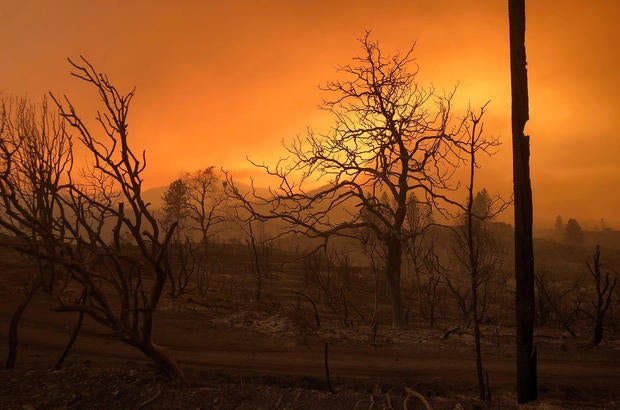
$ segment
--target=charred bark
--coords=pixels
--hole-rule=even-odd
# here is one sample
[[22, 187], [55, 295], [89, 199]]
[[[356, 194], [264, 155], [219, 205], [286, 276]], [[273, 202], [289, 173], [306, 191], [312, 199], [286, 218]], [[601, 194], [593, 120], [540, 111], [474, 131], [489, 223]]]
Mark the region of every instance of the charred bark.
[[18, 326], [25, 310], [29, 304], [36, 291], [40, 286], [40, 282], [36, 282], [29, 287], [21, 303], [19, 304], [11, 318], [8, 334], [8, 352], [5, 367], [7, 370], [14, 369], [16, 363], [18, 343], [19, 343], [18, 336]]
[[158, 374], [167, 379], [173, 379], [184, 380], [184, 374], [177, 361], [172, 356], [166, 348], [151, 342], [147, 342], [136, 346], [151, 360]]
[[392, 307], [392, 322], [393, 328], [398, 329], [405, 327], [404, 311], [403, 307], [400, 282], [401, 282], [402, 249], [402, 245], [400, 239], [397, 235], [389, 235], [388, 240], [387, 247], [386, 276], [389, 288]]
[[511, 67], [513, 168], [515, 231], [515, 269], [516, 291], [517, 355], [517, 399], [519, 403], [526, 403], [537, 399], [537, 386], [536, 353], [533, 340], [535, 313], [534, 269], [532, 227], [533, 212], [529, 162], [530, 151], [529, 136], [524, 135], [524, 129], [529, 117], [525, 38], [525, 0], [509, 0], [510, 63]]

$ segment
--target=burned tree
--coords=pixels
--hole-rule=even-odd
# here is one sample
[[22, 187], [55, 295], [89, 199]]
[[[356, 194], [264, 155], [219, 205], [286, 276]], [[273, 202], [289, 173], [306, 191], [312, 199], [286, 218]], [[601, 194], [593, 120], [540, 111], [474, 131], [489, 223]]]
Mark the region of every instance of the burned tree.
[[509, 23], [510, 60], [512, 107], [513, 180], [514, 190], [515, 254], [517, 353], [517, 401], [522, 404], [537, 399], [538, 391], [536, 350], [534, 344], [535, 299], [533, 237], [533, 211], [529, 161], [530, 153], [529, 137], [523, 133], [529, 117], [527, 70], [525, 39], [525, 0], [508, 0]]
[[243, 235], [246, 243], [250, 252], [252, 261], [251, 268], [255, 277], [255, 301], [260, 301], [261, 297], [264, 277], [269, 268], [269, 262], [274, 242], [278, 235], [277, 233], [271, 235], [267, 233], [265, 221], [250, 212], [244, 207], [242, 202], [233, 202], [234, 218]]
[[[164, 201], [163, 213], [160, 219], [161, 226], [167, 229], [176, 223], [176, 229], [173, 235], [169, 257], [171, 265], [169, 270], [171, 287], [171, 294], [176, 297], [183, 293], [193, 275], [197, 275], [197, 287], [202, 294], [206, 294], [209, 284], [207, 261], [210, 239], [218, 233], [217, 227], [226, 220], [223, 210], [227, 203], [227, 197], [224, 191], [221, 180], [214, 175], [212, 166], [183, 175], [171, 183], [162, 197]], [[196, 232], [199, 238], [199, 244], [195, 244]]]
[[226, 220], [223, 210], [227, 203], [227, 197], [223, 188], [223, 182], [214, 174], [213, 167], [208, 167], [184, 175], [182, 180], [186, 188], [187, 217], [193, 222], [191, 229], [198, 231], [201, 243], [207, 248], [209, 239], [218, 233], [215, 228]]
[[191, 241], [187, 232], [186, 221], [188, 218], [188, 197], [187, 188], [185, 184], [180, 178], [170, 183], [162, 198], [164, 202], [163, 213], [160, 222], [163, 229], [167, 230], [176, 225], [170, 242], [166, 259], [167, 265], [166, 269], [170, 285], [170, 296], [177, 297], [182, 294], [189, 283], [191, 273], [190, 264], [190, 260], [192, 253]]
[[[355, 236], [352, 232], [358, 228], [371, 228], [379, 238], [386, 254], [386, 262], [383, 270], [390, 291], [393, 327], [403, 327], [405, 322], [401, 292], [401, 271], [407, 203], [410, 194], [415, 192], [419, 198], [443, 209], [446, 190], [451, 188], [451, 177], [455, 167], [453, 140], [461, 131], [461, 123], [451, 125], [453, 93], [443, 94], [419, 84], [412, 56], [413, 47], [404, 53], [386, 57], [367, 34], [361, 41], [363, 54], [339, 69], [341, 80], [329, 82], [324, 89], [330, 96], [322, 105], [332, 115], [335, 123], [329, 132], [320, 135], [310, 131], [306, 137], [299, 137], [286, 147], [291, 155], [274, 166], [257, 164], [279, 180], [279, 186], [271, 190], [271, 196], [244, 195], [237, 190], [237, 195], [251, 212], [263, 219], [281, 219], [289, 223], [293, 231], [314, 237], [327, 238], [333, 235]], [[311, 191], [305, 188], [310, 180], [325, 183], [322, 187]], [[362, 210], [374, 217], [362, 219]]]
[[431, 327], [436, 325], [436, 310], [439, 297], [439, 290], [442, 279], [442, 269], [439, 258], [435, 248], [434, 238], [429, 229], [434, 225], [431, 204], [419, 201], [415, 194], [411, 194], [408, 203], [405, 224], [405, 233], [406, 240], [405, 245], [406, 253], [414, 270], [419, 311], [421, 316], [428, 320]]
[[55, 247], [56, 214], [61, 207], [56, 193], [66, 181], [65, 174], [72, 169], [72, 149], [71, 140], [63, 123], [55, 112], [49, 109], [47, 100], [43, 99], [41, 104], [34, 104], [25, 99], [8, 98], [3, 100], [0, 113], [0, 225], [9, 235], [18, 230], [20, 234], [17, 243], [9, 236], [3, 237], [2, 245], [9, 246], [18, 245], [27, 249], [34, 262], [33, 273], [29, 279], [25, 289], [24, 296], [11, 318], [8, 335], [8, 354], [5, 367], [10, 369], [15, 366], [18, 343], [18, 328], [21, 317], [37, 290], [42, 289], [50, 293], [54, 291], [58, 267], [44, 256]]
[[485, 401], [490, 400], [489, 387], [485, 381], [482, 356], [480, 324], [486, 304], [486, 289], [491, 278], [496, 274], [500, 267], [498, 255], [489, 231], [489, 223], [498, 213], [505, 209], [505, 204], [499, 197], [491, 198], [485, 188], [475, 195], [476, 169], [480, 166], [479, 159], [480, 154], [492, 155], [499, 145], [499, 141], [494, 138], [488, 138], [484, 136], [481, 120], [484, 113], [484, 106], [478, 115], [470, 114], [470, 121], [465, 124], [467, 132], [467, 139], [462, 141], [461, 148], [465, 151], [469, 164], [469, 176], [467, 186], [467, 197], [464, 208], [463, 225], [454, 229], [455, 246], [454, 253], [460, 265], [469, 274], [470, 296], [470, 304], [469, 309], [473, 323], [476, 358], [476, 366], [480, 400]]
[[592, 259], [592, 263], [589, 261], [586, 262], [586, 266], [594, 282], [595, 298], [591, 303], [593, 309], [586, 309], [579, 307], [580, 311], [585, 313], [591, 320], [594, 324], [594, 329], [593, 333], [592, 344], [596, 346], [600, 344], [603, 339], [603, 332], [605, 319], [612, 300], [612, 296], [617, 284], [617, 278], [616, 274], [611, 281], [609, 272], [603, 274], [600, 258], [600, 248], [597, 244]]
[[164, 202], [163, 213], [161, 222], [162, 226], [166, 229], [176, 224], [177, 227], [175, 236], [180, 236], [182, 229], [180, 229], [180, 225], [185, 225], [185, 222], [188, 217], [188, 190], [186, 185], [183, 180], [177, 179], [170, 184], [162, 196]]
[[[120, 339], [142, 351], [154, 364], [160, 373], [169, 377], [183, 377], [180, 368], [167, 351], [152, 341], [153, 316], [157, 307], [167, 278], [166, 265], [167, 246], [175, 226], [164, 232], [142, 198], [142, 173], [146, 166], [146, 154], [137, 155], [129, 144], [127, 117], [134, 91], [122, 95], [103, 74], [99, 73], [84, 58], [78, 63], [69, 60], [73, 68], [72, 75], [95, 87], [104, 109], [97, 113], [96, 119], [100, 126], [97, 134], [82, 120], [68, 98], [60, 99], [52, 97], [65, 124], [77, 134], [74, 138], [90, 157], [90, 161], [81, 172], [76, 174], [72, 156], [68, 155], [58, 184], [47, 180], [49, 202], [44, 205], [52, 220], [45, 225], [19, 194], [24, 187], [21, 181], [22, 174], [15, 160], [24, 153], [24, 144], [2, 141], [2, 166], [0, 182], [0, 193], [4, 211], [0, 216], [0, 225], [16, 238], [7, 245], [21, 252], [39, 257], [65, 270], [72, 281], [65, 292], [59, 294], [60, 305], [53, 309], [57, 311], [83, 312], [96, 321], [113, 330]], [[84, 296], [78, 299], [70, 296], [76, 286]], [[121, 243], [121, 238], [129, 238], [129, 244]]]
[[188, 217], [191, 222], [190, 229], [198, 232], [200, 239], [200, 247], [194, 251], [201, 267], [197, 272], [198, 289], [201, 293], [205, 294], [209, 286], [209, 272], [207, 266], [209, 256], [210, 240], [220, 232], [219, 228], [227, 218], [224, 211], [228, 203], [222, 182], [215, 174], [212, 167], [208, 167], [184, 175], [182, 179], [187, 189], [187, 203]]

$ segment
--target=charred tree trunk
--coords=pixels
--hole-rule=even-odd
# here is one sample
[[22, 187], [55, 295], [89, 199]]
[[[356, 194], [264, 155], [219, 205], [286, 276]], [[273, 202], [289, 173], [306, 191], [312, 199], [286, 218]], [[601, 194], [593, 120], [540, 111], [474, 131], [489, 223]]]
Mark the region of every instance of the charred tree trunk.
[[262, 282], [262, 278], [261, 263], [259, 254], [255, 239], [255, 236], [252, 225], [251, 220], [249, 220], [248, 223], [249, 239], [251, 247], [253, 254], [255, 268], [256, 280], [256, 301], [260, 301]]
[[170, 379], [177, 379], [184, 380], [184, 374], [176, 361], [167, 350], [163, 347], [151, 342], [137, 346], [153, 363], [158, 373], [165, 378]]
[[65, 360], [74, 344], [81, 329], [85, 313], [81, 311], [78, 316], [78, 320], [69, 340], [66, 346], [54, 367], [54, 370], [59, 370], [62, 366]]
[[8, 352], [5, 364], [5, 369], [14, 369], [17, 355], [18, 339], [18, 328], [22, 315], [32, 299], [33, 295], [40, 286], [40, 282], [36, 282], [29, 287], [21, 303], [19, 304], [11, 318], [8, 334]]
[[329, 392], [331, 393], [335, 393], [335, 392], [331, 384], [331, 380], [330, 375], [328, 357], [328, 344], [326, 341], [324, 344], [324, 365], [326, 380], [327, 387]]
[[525, 0], [509, 0], [510, 61], [511, 69], [512, 113], [513, 171], [515, 226], [515, 264], [516, 298], [517, 348], [517, 403], [525, 403], [537, 399], [537, 387], [536, 352], [533, 342], [533, 335], [535, 314], [534, 268], [532, 229], [533, 210], [529, 163], [530, 148], [529, 143], [529, 136], [524, 135], [524, 129], [529, 117], [525, 38]]
[[399, 236], [392, 234], [388, 234], [387, 247], [386, 276], [389, 287], [391, 302], [392, 304], [393, 328], [398, 329], [403, 328], [405, 324], [400, 284], [401, 275], [402, 253], [402, 246]]
[[13, 314], [9, 328], [8, 338], [9, 346], [9, 351], [7, 354], [5, 365], [6, 369], [14, 369], [17, 358], [17, 347], [19, 344], [19, 340], [17, 334], [17, 329], [23, 314], [35, 293], [40, 286], [38, 283], [31, 286], [26, 293], [26, 295]]
[[603, 338], [603, 325], [601, 321], [597, 321], [595, 325], [593, 337], [593, 342], [592, 340], [593, 345], [597, 346], [602, 342]]
[[[78, 319], [70, 338], [66, 346], [61, 355], [54, 366], [54, 370], [59, 370], [64, 362], [75, 342], [80, 331], [82, 326], [85, 313], [82, 309], [78, 315]], [[84, 304], [87, 296], [86, 291], [84, 291], [80, 299], [80, 303]]]
[[170, 284], [170, 295], [173, 299], [177, 297], [176, 282], [174, 276], [173, 269], [171, 261], [171, 256], [169, 251], [168, 254], [166, 258], [166, 275], [168, 280]]
[[488, 401], [487, 390], [485, 383], [481, 347], [480, 319], [481, 314], [478, 301], [479, 297], [478, 291], [480, 284], [480, 280], [479, 276], [481, 268], [480, 253], [492, 251], [488, 249], [481, 248], [484, 232], [483, 224], [487, 222], [488, 214], [475, 216], [483, 220], [476, 219], [476, 226], [474, 226], [474, 215], [473, 211], [476, 162], [477, 138], [476, 130], [480, 119], [473, 118], [473, 128], [471, 132], [471, 138], [469, 142], [470, 171], [468, 189], [468, 197], [466, 211], [466, 239], [468, 262], [470, 272], [471, 288], [471, 311], [473, 316], [477, 375], [479, 390], [479, 397], [481, 401]]
[[478, 290], [476, 274], [472, 274], [472, 305], [474, 324], [475, 350], [476, 356], [476, 366], [479, 391], [479, 397], [481, 401], [487, 401], [488, 399], [486, 394], [487, 390], [484, 379], [483, 364], [481, 348], [481, 342], [480, 323], [478, 308], [478, 295], [477, 290]]
[[594, 308], [593, 314], [584, 309], [583, 311], [595, 322], [592, 344], [596, 346], [602, 342], [603, 338], [603, 331], [605, 318], [608, 310], [611, 305], [611, 301], [613, 293], [617, 284], [617, 275], [611, 282], [609, 273], [603, 274], [601, 269], [600, 254], [600, 246], [597, 245], [594, 253], [592, 266], [588, 261], [586, 265], [595, 282], [596, 300], [591, 303]]

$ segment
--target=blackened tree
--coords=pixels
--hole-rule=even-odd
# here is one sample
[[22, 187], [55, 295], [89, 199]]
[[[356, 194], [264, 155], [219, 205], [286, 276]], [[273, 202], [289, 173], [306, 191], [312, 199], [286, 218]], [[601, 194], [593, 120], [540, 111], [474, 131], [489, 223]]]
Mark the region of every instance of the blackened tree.
[[[445, 212], [450, 202], [447, 192], [455, 187], [452, 177], [459, 158], [454, 143], [462, 135], [464, 121], [453, 121], [453, 93], [440, 93], [419, 83], [417, 77], [418, 69], [413, 63], [413, 47], [403, 54], [384, 56], [376, 42], [371, 41], [368, 32], [361, 42], [363, 53], [351, 64], [340, 67], [341, 80], [328, 83], [324, 90], [331, 95], [322, 106], [334, 116], [334, 124], [329, 132], [320, 135], [310, 131], [305, 138], [299, 137], [286, 147], [291, 155], [274, 166], [256, 164], [281, 181], [269, 196], [243, 195], [229, 177], [229, 184], [234, 195], [257, 217], [264, 220], [277, 218], [289, 223], [293, 231], [315, 237], [328, 238], [333, 235], [355, 236], [354, 231], [360, 228], [373, 230], [385, 251], [384, 275], [390, 291], [393, 327], [400, 329], [405, 323], [401, 285], [401, 271], [409, 194], [415, 193], [420, 200], [432, 204], [436, 210]], [[305, 188], [309, 180], [324, 182], [323, 187], [309, 191]]]
[[592, 344], [596, 346], [600, 344], [603, 339], [603, 333], [604, 325], [607, 313], [612, 301], [612, 297], [617, 284], [617, 275], [610, 276], [609, 272], [604, 273], [602, 269], [600, 246], [597, 245], [592, 258], [592, 262], [587, 261], [586, 266], [594, 282], [595, 298], [591, 303], [591, 307], [585, 308], [579, 306], [579, 310], [585, 313], [594, 324]]
[[513, 182], [514, 190], [516, 306], [517, 340], [517, 401], [522, 404], [537, 399], [538, 390], [537, 373], [537, 356], [533, 339], [535, 311], [533, 232], [533, 211], [529, 161], [530, 153], [529, 137], [524, 134], [525, 125], [529, 118], [528, 90], [525, 39], [525, 0], [508, 0], [509, 18], [510, 60], [512, 105]]
[[[66, 271], [70, 278], [84, 290], [82, 298], [76, 299], [60, 293], [58, 311], [82, 312], [113, 331], [122, 341], [139, 349], [150, 359], [161, 374], [168, 377], [183, 377], [181, 369], [165, 348], [155, 343], [152, 338], [153, 320], [167, 277], [167, 249], [176, 224], [163, 231], [142, 196], [142, 174], [146, 166], [146, 153], [138, 154], [130, 147], [127, 118], [134, 91], [123, 94], [101, 73], [97, 72], [89, 62], [82, 58], [80, 62], [69, 61], [73, 69], [72, 74], [94, 88], [102, 104], [102, 110], [97, 113], [96, 120], [100, 126], [96, 131], [85, 123], [68, 98], [60, 99], [52, 96], [64, 126], [76, 133], [73, 138], [90, 157], [90, 161], [81, 172], [75, 172], [71, 150], [57, 157], [62, 165], [61, 177], [57, 180], [44, 172], [48, 167], [44, 160], [37, 162], [45, 192], [44, 213], [50, 220], [44, 223], [23, 197], [34, 191], [23, 183], [24, 173], [18, 162], [20, 156], [29, 156], [21, 134], [0, 140], [0, 199], [3, 210], [0, 214], [0, 226], [16, 238], [5, 245], [50, 262]], [[57, 143], [49, 142], [41, 148], [59, 150]], [[120, 243], [123, 235], [131, 246]], [[108, 226], [113, 232], [106, 232]]]

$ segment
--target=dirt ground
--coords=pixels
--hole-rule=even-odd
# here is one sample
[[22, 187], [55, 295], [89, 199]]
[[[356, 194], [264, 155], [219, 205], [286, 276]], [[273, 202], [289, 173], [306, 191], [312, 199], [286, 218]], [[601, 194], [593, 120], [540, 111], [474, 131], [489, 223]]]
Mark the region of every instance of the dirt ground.
[[[21, 409], [56, 408], [103, 409], [121, 408], [304, 409], [403, 408], [405, 386], [419, 392], [437, 409], [472, 408], [516, 408], [513, 329], [484, 328], [484, 357], [491, 387], [492, 403], [483, 407], [477, 400], [472, 335], [468, 332], [456, 332], [443, 340], [445, 329], [432, 329], [422, 323], [397, 331], [384, 326], [379, 327], [376, 346], [369, 343], [369, 328], [341, 326], [327, 322], [313, 332], [301, 326], [288, 316], [264, 303], [258, 305], [240, 302], [234, 307], [200, 304], [193, 295], [164, 300], [157, 314], [154, 339], [171, 351], [186, 373], [185, 383], [160, 380], [139, 352], [114, 339], [108, 330], [88, 319], [61, 371], [50, 370], [65, 346], [76, 320], [76, 314], [51, 312], [55, 298], [39, 291], [26, 312], [20, 328], [20, 343], [16, 371], [0, 371], [0, 408]], [[608, 408], [620, 408], [620, 343], [611, 339], [598, 348], [587, 347], [584, 339], [565, 338], [558, 329], [539, 329], [536, 336], [539, 352], [540, 401], [520, 408]], [[0, 277], [0, 332], [5, 341], [10, 315], [22, 296], [19, 281], [4, 272]], [[328, 391], [325, 379], [324, 343], [329, 345], [329, 365], [334, 393]], [[423, 408], [418, 400], [410, 399], [409, 408]], [[6, 357], [6, 345], [0, 344], [0, 357]]]

